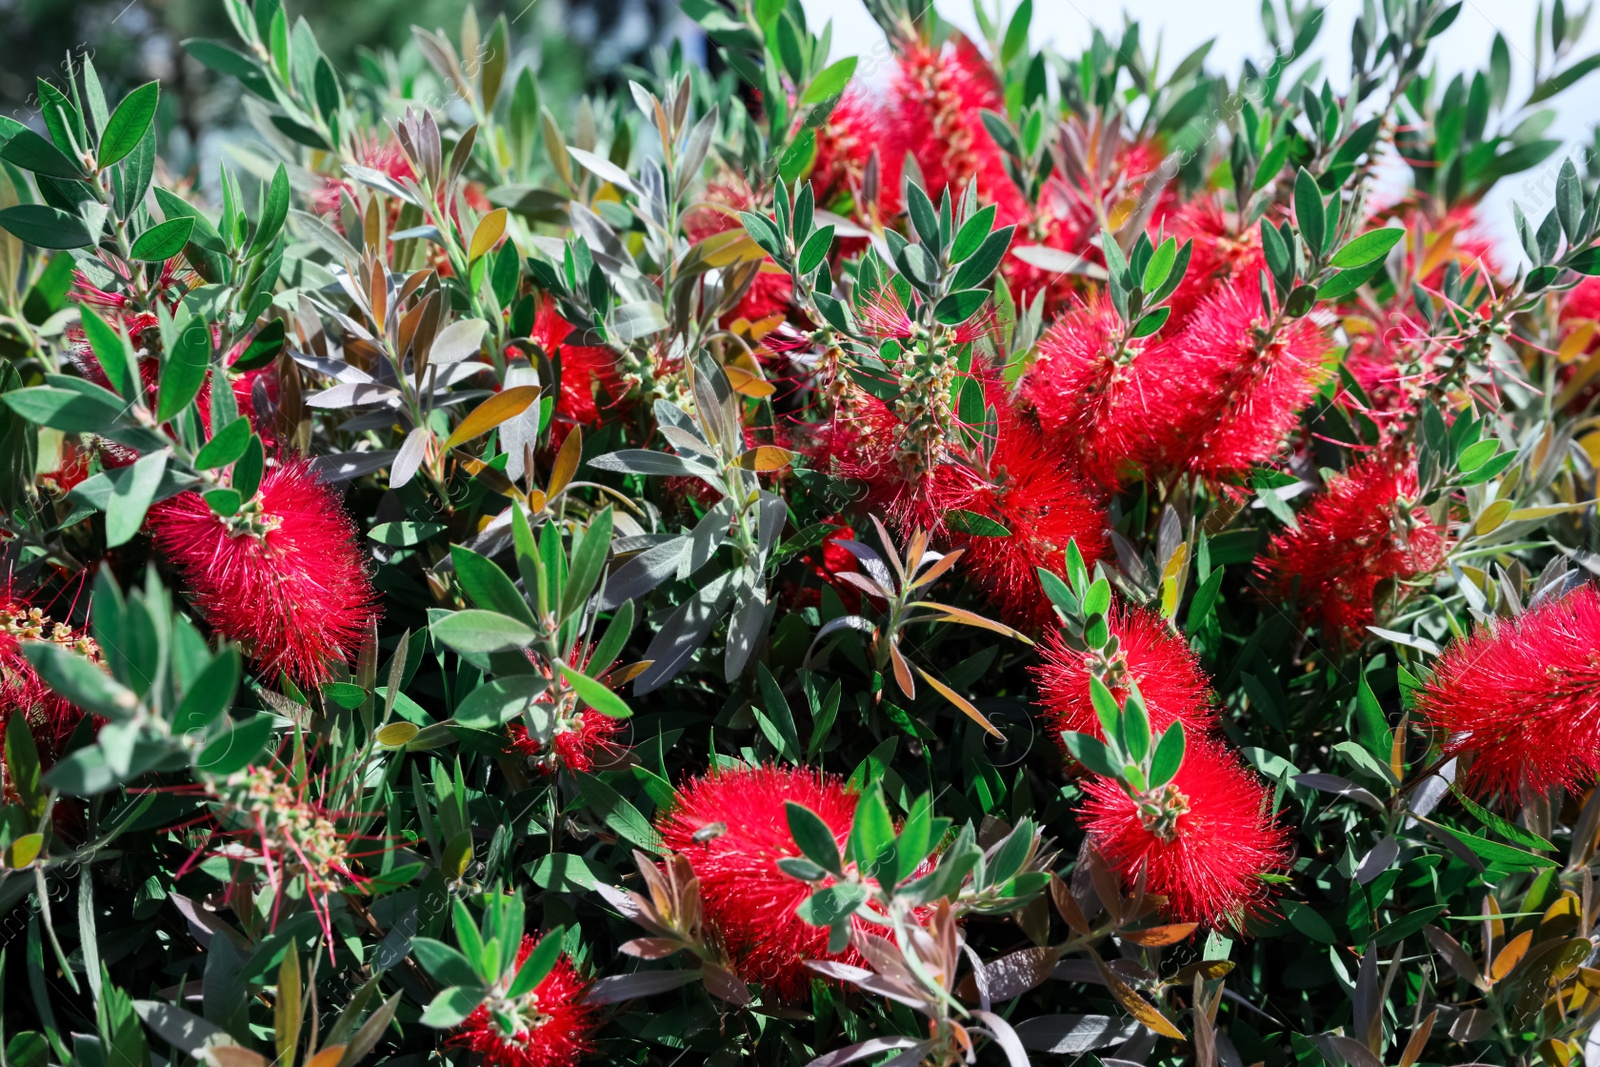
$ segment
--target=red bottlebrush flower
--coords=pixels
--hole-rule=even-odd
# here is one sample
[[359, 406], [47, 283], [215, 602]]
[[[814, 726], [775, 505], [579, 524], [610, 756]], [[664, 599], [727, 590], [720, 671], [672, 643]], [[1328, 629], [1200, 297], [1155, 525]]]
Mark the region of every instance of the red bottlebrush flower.
[[899, 213], [900, 173], [901, 158], [888, 158], [885, 149], [889, 136], [884, 115], [874, 101], [854, 87], [845, 93], [816, 131], [816, 151], [810, 177], [819, 205], [828, 205], [846, 195], [860, 199], [867, 166], [874, 153], [878, 154], [878, 202], [874, 205], [855, 204], [857, 215], [867, 222], [865, 209], [875, 208], [883, 218]]
[[[1103, 144], [1103, 131], [1096, 125], [1070, 119], [1066, 127], [1074, 163], [1067, 174], [1053, 173], [1046, 181], [1030, 217], [1021, 222], [1013, 246], [1040, 245], [1083, 258], [1088, 263], [1104, 266], [1103, 254], [1091, 242], [1105, 220], [1122, 220], [1138, 208], [1146, 186], [1163, 159], [1159, 146], [1149, 141], [1126, 142], [1116, 137], [1110, 146]], [[1043, 289], [1047, 315], [1072, 301], [1084, 284], [1081, 275], [1033, 266], [1013, 254], [1002, 259], [1001, 271], [1021, 305], [1029, 302]], [[1150, 212], [1153, 226], [1177, 203], [1172, 187], [1164, 186]]]
[[623, 731], [623, 721], [591, 709], [579, 712], [569, 723], [558, 727], [548, 748], [532, 737], [524, 723], [514, 722], [508, 726], [508, 747], [510, 751], [531, 761], [548, 773], [554, 771], [557, 764], [573, 771], [588, 773], [594, 770], [597, 764], [609, 763], [620, 750], [618, 739]]
[[890, 124], [895, 136], [887, 149], [902, 158], [909, 151], [922, 171], [927, 195], [937, 204], [947, 188], [953, 198], [960, 196], [968, 183], [976, 178], [981, 202], [996, 204], [998, 225], [1024, 222], [1031, 214], [1029, 205], [1006, 171], [1002, 154], [980, 119], [984, 109], [1006, 114], [1003, 90], [992, 68], [970, 40], [958, 33], [942, 46], [932, 47], [913, 41], [899, 57], [894, 81]]
[[1547, 598], [1516, 619], [1499, 619], [1451, 645], [1435, 665], [1432, 680], [1418, 693], [1415, 706], [1434, 727], [1449, 736], [1444, 751], [1467, 762], [1457, 781], [1475, 796], [1514, 799], [1523, 791], [1546, 796], [1559, 787], [1575, 791], [1592, 785], [1600, 771], [1600, 593], [1592, 585], [1585, 585], [1561, 599]]
[[854, 953], [828, 954], [829, 930], [807, 924], [794, 910], [810, 894], [810, 886], [780, 871], [777, 860], [801, 855], [788, 828], [786, 801], [794, 801], [814, 811], [833, 832], [842, 850], [852, 825], [858, 797], [846, 791], [840, 779], [809, 768], [766, 766], [717, 771], [688, 781], [658, 824], [665, 846], [687, 858], [699, 882], [704, 917], [719, 934], [741, 979], [760, 982], [786, 1001], [795, 1001], [808, 989], [812, 972], [804, 965], [807, 959], [851, 959]]
[[1433, 521], [1427, 510], [1413, 505], [1419, 493], [1416, 463], [1376, 453], [1329, 481], [1326, 492], [1298, 515], [1298, 527], [1276, 534], [1259, 569], [1277, 597], [1297, 596], [1309, 621], [1321, 627], [1328, 640], [1345, 647], [1358, 646], [1375, 617], [1375, 603], [1392, 583], [1425, 575], [1441, 565], [1446, 549], [1446, 531]]
[[[593, 1050], [593, 1035], [598, 1026], [597, 1009], [583, 1000], [590, 984], [579, 975], [570, 958], [563, 954], [532, 992], [514, 1001], [504, 1002], [504, 1014], [520, 1024], [512, 1034], [504, 1033], [488, 1005], [479, 1005], [453, 1033], [446, 1044], [481, 1054], [485, 1067], [572, 1067]], [[525, 934], [515, 962], [519, 969], [537, 944], [537, 938]]]
[[[920, 528], [929, 531], [938, 542], [966, 549], [961, 566], [1015, 625], [1043, 629], [1052, 619], [1051, 607], [1038, 582], [1038, 567], [1064, 572], [1066, 545], [1074, 539], [1090, 567], [1099, 558], [1105, 541], [1105, 517], [1099, 494], [1046, 444], [1038, 431], [1014, 411], [999, 384], [989, 379], [985, 391], [998, 416], [998, 436], [985, 469], [948, 457], [926, 471], [906, 470], [900, 454], [903, 425], [883, 402], [866, 396], [822, 433], [815, 454], [822, 469], [864, 482], [868, 490], [862, 504], [886, 510], [892, 527], [903, 537]], [[985, 536], [956, 529], [949, 521], [952, 511], [967, 511], [1005, 526], [1007, 536]]]
[[1067, 545], [1074, 541], [1090, 567], [1101, 555], [1105, 537], [1105, 514], [1098, 493], [1048, 449], [1040, 435], [1007, 408], [1000, 407], [1000, 439], [990, 465], [988, 481], [975, 480], [972, 473], [951, 463], [935, 471], [934, 480], [942, 485], [929, 495], [942, 517], [957, 508], [993, 519], [1010, 532], [1002, 537], [948, 531], [951, 544], [967, 549], [961, 565], [1010, 623], [1036, 631], [1052, 626], [1055, 616], [1038, 580], [1038, 568], [1064, 574]]
[[1255, 277], [1243, 277], [1201, 303], [1180, 335], [1151, 352], [1152, 361], [1160, 367], [1160, 378], [1149, 405], [1152, 442], [1168, 467], [1219, 480], [1239, 475], [1270, 457], [1295, 423], [1299, 411], [1312, 396], [1324, 372], [1322, 361], [1330, 346], [1322, 330], [1305, 318], [1283, 324], [1271, 337], [1262, 336], [1266, 326]]
[[355, 527], [333, 489], [321, 481], [305, 461], [290, 461], [267, 471], [256, 498], [231, 520], [218, 517], [198, 493], [188, 492], [152, 507], [148, 521], [158, 549], [181, 571], [195, 605], [218, 632], [238, 642], [264, 672], [284, 671], [299, 685], [316, 685], [330, 677], [332, 662], [348, 662], [366, 633], [377, 610], [375, 593], [365, 569]]
[[1116, 343], [1121, 327], [1115, 311], [1103, 296], [1060, 317], [1040, 342], [1038, 358], [1022, 382], [1022, 396], [1030, 403], [1052, 444], [1076, 456], [1081, 469], [1103, 488], [1116, 490], [1124, 467], [1141, 459], [1153, 430], [1145, 405], [1150, 363], [1144, 357], [1143, 341], [1134, 340], [1119, 354]]
[[1215, 196], [1203, 196], [1181, 205], [1166, 217], [1164, 228], [1180, 247], [1187, 241], [1192, 241], [1191, 258], [1183, 280], [1168, 301], [1172, 314], [1167, 330], [1180, 327], [1203, 300], [1238, 277], [1253, 280], [1265, 266], [1258, 226], [1237, 235], [1230, 232], [1226, 215]]
[[568, 343], [575, 330], [559, 313], [553, 300], [547, 298], [541, 303], [528, 339], [541, 347], [560, 368], [560, 393], [555, 410], [556, 428], [552, 430], [552, 445], [558, 446], [565, 436], [567, 425], [593, 426], [600, 421], [600, 400], [596, 394], [597, 386], [608, 402], [621, 397], [626, 390], [614, 351], [606, 346]]
[[1148, 891], [1166, 897], [1163, 913], [1173, 921], [1237, 926], [1266, 907], [1270, 893], [1262, 875], [1284, 870], [1290, 857], [1288, 832], [1270, 814], [1271, 792], [1257, 775], [1215, 739], [1190, 736], [1180, 769], [1172, 782], [1136, 800], [1116, 781], [1096, 777], [1083, 783], [1087, 798], [1079, 809], [1080, 821], [1103, 857], [1125, 882], [1134, 882], [1143, 866]]
[[1190, 738], [1204, 734], [1216, 726], [1217, 712], [1211, 687], [1195, 653], [1150, 610], [1115, 611], [1107, 618], [1114, 645], [1108, 647], [1108, 655], [1096, 650], [1075, 650], [1055, 634], [1042, 646], [1043, 663], [1031, 669], [1040, 687], [1040, 698], [1058, 742], [1063, 731], [1086, 733], [1104, 740], [1104, 732], [1090, 696], [1090, 678], [1097, 671], [1120, 702], [1128, 697], [1130, 680], [1137, 687], [1154, 731], [1164, 731], [1174, 722], [1181, 722]]
[[47, 767], [60, 757], [71, 735], [83, 718], [83, 712], [51, 689], [37, 673], [22, 651], [21, 641], [49, 641], [100, 660], [99, 649], [91, 638], [65, 624], [52, 621], [42, 610], [11, 591], [0, 591], [0, 737], [12, 714], [24, 714], [42, 763]]

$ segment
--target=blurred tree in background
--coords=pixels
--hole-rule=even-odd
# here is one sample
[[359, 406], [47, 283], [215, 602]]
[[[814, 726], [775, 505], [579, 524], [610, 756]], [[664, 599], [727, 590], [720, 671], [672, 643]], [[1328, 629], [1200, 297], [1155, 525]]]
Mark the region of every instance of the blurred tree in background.
[[[210, 71], [184, 53], [180, 42], [193, 37], [228, 37], [231, 32], [221, 4], [205, 0], [0, 0], [0, 105], [8, 115], [37, 126], [37, 78], [60, 78], [68, 55], [89, 51], [109, 90], [120, 92], [151, 79], [162, 82], [161, 123], [171, 165], [190, 169], [206, 160], [200, 131], [221, 143], [245, 126], [237, 84]], [[613, 84], [624, 66], [646, 63], [649, 50], [679, 34], [688, 23], [669, 0], [489, 0], [476, 6], [485, 24], [503, 12], [511, 23], [515, 56], [538, 62], [540, 84], [551, 101], [574, 97], [602, 85]], [[404, 77], [424, 66], [411, 37], [411, 27], [448, 28], [453, 36], [466, 6], [464, 0], [336, 0], [323, 6], [307, 5], [302, 11], [330, 60], [348, 69], [385, 47], [401, 51]]]

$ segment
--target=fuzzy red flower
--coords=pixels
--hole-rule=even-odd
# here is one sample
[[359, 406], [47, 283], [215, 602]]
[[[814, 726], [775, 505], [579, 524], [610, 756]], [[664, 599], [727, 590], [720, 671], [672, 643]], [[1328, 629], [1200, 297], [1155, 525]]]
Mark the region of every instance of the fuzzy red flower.
[[794, 801], [813, 810], [833, 832], [842, 850], [852, 826], [857, 800], [840, 779], [809, 768], [766, 766], [716, 771], [685, 783], [658, 825], [665, 847], [686, 857], [699, 883], [704, 916], [721, 938], [741, 979], [761, 983], [787, 1002], [799, 999], [809, 987], [812, 973], [804, 964], [807, 959], [853, 959], [852, 950], [838, 956], [828, 953], [829, 929], [810, 925], [794, 913], [797, 906], [811, 894], [809, 885], [780, 871], [777, 860], [801, 855], [788, 828], [786, 801]]
[[1545, 796], [1558, 788], [1577, 790], [1591, 786], [1600, 774], [1600, 595], [1592, 585], [1585, 585], [1561, 599], [1547, 598], [1516, 619], [1500, 619], [1453, 643], [1435, 665], [1433, 677], [1417, 696], [1415, 706], [1433, 726], [1449, 736], [1444, 751], [1467, 762], [1458, 780], [1473, 795], [1514, 799], [1524, 790]]
[[1003, 90], [991, 66], [969, 39], [957, 33], [946, 44], [933, 47], [914, 41], [897, 57], [898, 65], [892, 87], [891, 124], [895, 136], [888, 149], [902, 157], [909, 151], [921, 169], [927, 194], [937, 204], [947, 188], [953, 199], [960, 196], [968, 183], [976, 178], [981, 202], [996, 204], [998, 226], [1026, 221], [1032, 211], [1004, 168], [1003, 155], [980, 119], [984, 109], [1006, 114]]
[[1043, 663], [1031, 669], [1040, 686], [1040, 698], [1058, 743], [1063, 731], [1086, 733], [1104, 740], [1104, 732], [1090, 695], [1090, 678], [1097, 671], [1120, 702], [1129, 695], [1129, 680], [1138, 688], [1154, 731], [1163, 732], [1174, 722], [1181, 722], [1190, 738], [1213, 729], [1218, 716], [1211, 687], [1195, 653], [1150, 610], [1115, 611], [1107, 618], [1114, 645], [1106, 651], [1073, 649], [1057, 634], [1042, 645]]
[[1054, 613], [1037, 577], [1040, 568], [1064, 574], [1067, 545], [1074, 541], [1090, 566], [1101, 557], [1107, 520], [1098, 492], [1049, 449], [1039, 433], [1004, 406], [1000, 412], [1000, 437], [985, 481], [954, 465], [945, 465], [934, 473], [935, 488], [928, 497], [944, 518], [955, 508], [992, 519], [1009, 532], [1002, 536], [987, 536], [946, 527], [951, 545], [967, 550], [960, 564], [1007, 620], [1034, 631], [1053, 625]]
[[[885, 158], [889, 134], [882, 111], [866, 94], [852, 87], [843, 95], [816, 132], [816, 150], [810, 178], [819, 206], [826, 206], [846, 195], [859, 199], [868, 164], [874, 154], [878, 154], [878, 211], [885, 217], [899, 213], [900, 159]], [[865, 220], [864, 205], [857, 203], [857, 214]]]
[[[1002, 386], [992, 380], [985, 382], [988, 399], [998, 414], [998, 435], [986, 469], [979, 470], [965, 462], [948, 459], [920, 475], [905, 472], [896, 453], [901, 423], [883, 402], [866, 396], [847, 417], [842, 415], [821, 436], [816, 453], [821, 466], [839, 476], [857, 479], [868, 487], [862, 504], [885, 510], [896, 533], [903, 538], [920, 528], [932, 534], [938, 543], [967, 550], [960, 566], [1015, 625], [1038, 629], [1049, 625], [1054, 615], [1038, 581], [1038, 567], [1064, 573], [1067, 543], [1075, 541], [1089, 566], [1099, 559], [1105, 542], [1105, 515], [1099, 493], [1047, 444], [1039, 432], [1012, 408]], [[952, 524], [952, 512], [969, 512], [1006, 528], [1006, 536], [991, 536], [970, 532], [972, 519]]]
[[[485, 1067], [572, 1067], [593, 1050], [593, 1035], [598, 1026], [597, 1009], [583, 1000], [590, 984], [579, 975], [569, 957], [563, 954], [533, 991], [514, 1004], [514, 1017], [529, 1024], [510, 1035], [503, 1033], [487, 1006], [479, 1005], [448, 1039], [447, 1046], [467, 1049], [482, 1056]], [[525, 934], [515, 962], [519, 969], [537, 944], [537, 938]]]
[[1296, 421], [1300, 409], [1310, 400], [1323, 374], [1322, 361], [1330, 346], [1326, 335], [1305, 317], [1283, 325], [1267, 337], [1256, 278], [1251, 276], [1218, 291], [1199, 305], [1183, 332], [1151, 353], [1161, 369], [1161, 380], [1149, 405], [1151, 434], [1169, 469], [1186, 470], [1214, 480], [1238, 476], [1270, 457]]
[[1253, 280], [1265, 266], [1258, 227], [1252, 227], [1237, 235], [1230, 231], [1226, 214], [1215, 196], [1203, 196], [1184, 203], [1167, 216], [1164, 224], [1165, 232], [1181, 246], [1192, 240], [1191, 258], [1183, 279], [1168, 302], [1172, 310], [1168, 331], [1179, 328], [1202, 301], [1237, 278]]
[[1284, 870], [1289, 860], [1289, 835], [1270, 812], [1271, 792], [1258, 776], [1220, 742], [1209, 738], [1189, 737], [1181, 766], [1172, 782], [1141, 799], [1132, 798], [1119, 782], [1097, 777], [1083, 784], [1087, 798], [1079, 810], [1080, 821], [1103, 857], [1125, 882], [1133, 883], [1143, 867], [1149, 892], [1166, 897], [1163, 913], [1173, 921], [1239, 926], [1245, 918], [1265, 908], [1270, 894], [1262, 875]]
[[1102, 296], [1061, 316], [1040, 341], [1038, 358], [1021, 384], [1021, 394], [1034, 410], [1052, 444], [1076, 456], [1081, 470], [1104, 488], [1115, 490], [1125, 467], [1140, 460], [1147, 448], [1152, 428], [1145, 406], [1151, 366], [1141, 341], [1133, 340], [1121, 354], [1116, 347], [1121, 324], [1109, 302]]
[[1308, 620], [1322, 628], [1328, 640], [1347, 647], [1358, 646], [1375, 617], [1375, 604], [1396, 582], [1428, 574], [1442, 563], [1446, 548], [1446, 531], [1434, 522], [1427, 510], [1413, 505], [1420, 492], [1415, 462], [1376, 454], [1329, 480], [1326, 492], [1298, 515], [1298, 527], [1276, 535], [1259, 567], [1275, 596], [1299, 599]]
[[508, 748], [514, 753], [537, 763], [544, 770], [553, 772], [556, 764], [577, 772], [592, 772], [598, 763], [608, 763], [620, 751], [618, 739], [623, 731], [623, 721], [589, 709], [578, 713], [567, 727], [556, 731], [547, 748], [530, 735], [525, 723], [513, 722], [508, 727]]
[[219, 518], [197, 492], [188, 492], [154, 506], [148, 522], [159, 550], [182, 574], [194, 604], [218, 632], [237, 642], [265, 672], [283, 671], [299, 685], [315, 685], [329, 679], [333, 662], [347, 662], [357, 649], [376, 614], [376, 596], [366, 571], [355, 528], [335, 490], [320, 480], [306, 462], [294, 459], [267, 471], [256, 498], [232, 519]]

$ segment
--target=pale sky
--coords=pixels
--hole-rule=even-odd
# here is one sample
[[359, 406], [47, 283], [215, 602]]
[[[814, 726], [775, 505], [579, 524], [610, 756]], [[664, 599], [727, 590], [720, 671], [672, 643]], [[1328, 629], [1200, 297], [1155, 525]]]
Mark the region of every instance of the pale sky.
[[[1113, 42], [1121, 37], [1123, 13], [1139, 22], [1147, 56], [1159, 35], [1163, 74], [1207, 38], [1217, 38], [1206, 62], [1209, 70], [1234, 76], [1246, 57], [1255, 58], [1259, 67], [1270, 54], [1260, 20], [1260, 0], [1124, 0], [1120, 3], [1089, 3], [1084, 0], [1036, 0], [1031, 37], [1034, 48], [1048, 42], [1065, 54], [1076, 54], [1089, 44], [1091, 25], [1099, 24]], [[1535, 5], [1531, 0], [1468, 0], [1455, 22], [1435, 44], [1431, 55], [1444, 75], [1485, 68], [1496, 29], [1503, 33], [1511, 50], [1514, 75], [1510, 100], [1525, 99], [1531, 78]], [[860, 72], [869, 78], [887, 53], [882, 33], [859, 0], [802, 0], [814, 33], [829, 19], [833, 20], [833, 56], [862, 55]], [[1562, 157], [1558, 154], [1537, 170], [1502, 181], [1484, 207], [1484, 222], [1512, 248], [1511, 201], [1523, 202], [1536, 222], [1550, 204], [1548, 189]], [[1325, 0], [1324, 25], [1312, 53], [1324, 59], [1323, 71], [1339, 90], [1348, 79], [1350, 29], [1361, 10], [1361, 0]], [[1565, 139], [1571, 147], [1592, 142], [1587, 130], [1600, 119], [1600, 75], [1598, 71], [1554, 100], [1559, 116], [1547, 135]], [[938, 0], [942, 17], [975, 35], [977, 26], [970, 0]], [[1567, 64], [1600, 50], [1600, 14], [1595, 14]], [[1007, 18], [1017, 5], [1011, 0], [1002, 0]], [[1576, 0], [1568, 0], [1569, 11], [1580, 6]]]

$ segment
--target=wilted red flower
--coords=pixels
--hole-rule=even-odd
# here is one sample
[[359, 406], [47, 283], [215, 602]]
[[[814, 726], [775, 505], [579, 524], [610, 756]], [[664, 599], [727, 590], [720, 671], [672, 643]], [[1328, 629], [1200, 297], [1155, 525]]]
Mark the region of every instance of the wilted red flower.
[[1187, 326], [1176, 338], [1152, 351], [1151, 359], [1161, 367], [1159, 383], [1150, 402], [1151, 432], [1167, 466], [1217, 480], [1237, 476], [1270, 457], [1295, 423], [1299, 410], [1308, 402], [1324, 372], [1322, 360], [1331, 345], [1322, 330], [1306, 318], [1289, 322], [1267, 337], [1256, 278], [1251, 275], [1217, 291], [1196, 308]]
[[49, 641], [99, 660], [99, 649], [91, 638], [63, 623], [54, 621], [26, 599], [9, 590], [0, 590], [0, 737], [11, 715], [24, 714], [36, 747], [45, 766], [52, 764], [62, 754], [71, 735], [83, 718], [83, 712], [51, 689], [37, 673], [22, 651], [22, 641]]
[[1359, 645], [1375, 616], [1375, 602], [1391, 591], [1394, 583], [1428, 574], [1441, 564], [1446, 550], [1446, 532], [1425, 509], [1414, 505], [1420, 491], [1415, 461], [1375, 453], [1329, 481], [1326, 491], [1297, 516], [1299, 526], [1276, 534], [1259, 568], [1275, 596], [1298, 599], [1308, 620], [1322, 628], [1328, 640], [1344, 646]]
[[1163, 913], [1173, 921], [1237, 926], [1267, 905], [1270, 889], [1261, 876], [1285, 869], [1289, 859], [1289, 835], [1270, 813], [1271, 791], [1236, 755], [1212, 738], [1189, 737], [1181, 766], [1172, 782], [1136, 800], [1118, 782], [1096, 777], [1083, 783], [1087, 798], [1079, 809], [1080, 821], [1103, 857], [1127, 884], [1136, 880], [1142, 866], [1149, 892], [1166, 897]]
[[1216, 724], [1217, 712], [1211, 687], [1196, 655], [1183, 640], [1172, 633], [1158, 615], [1146, 609], [1114, 611], [1107, 620], [1114, 644], [1105, 650], [1073, 649], [1057, 633], [1041, 647], [1043, 663], [1031, 669], [1040, 687], [1040, 699], [1058, 743], [1063, 731], [1080, 732], [1104, 739], [1104, 732], [1090, 695], [1090, 678], [1097, 672], [1119, 702], [1130, 694], [1129, 681], [1137, 686], [1154, 732], [1163, 732], [1174, 722], [1182, 722], [1190, 738], [1208, 732]]
[[1024, 222], [1031, 214], [1028, 203], [1006, 172], [1001, 151], [980, 120], [984, 109], [1006, 114], [1004, 92], [991, 66], [969, 39], [958, 33], [940, 47], [912, 41], [900, 56], [892, 87], [890, 151], [902, 156], [909, 151], [921, 169], [926, 193], [937, 205], [947, 188], [953, 198], [960, 196], [969, 182], [976, 178], [981, 202], [996, 204], [998, 225]]
[[[593, 1035], [598, 1026], [597, 1009], [583, 1000], [590, 984], [579, 975], [569, 957], [563, 953], [533, 991], [510, 1005], [508, 1014], [522, 1025], [510, 1035], [501, 1031], [499, 1022], [484, 1004], [477, 1007], [446, 1041], [449, 1046], [468, 1049], [482, 1056], [485, 1067], [571, 1067], [593, 1050]], [[525, 934], [515, 962], [520, 969], [539, 940]]]
[[[608, 762], [621, 750], [617, 740], [623, 729], [623, 720], [589, 709], [577, 713], [569, 722], [558, 728], [547, 748], [530, 735], [525, 723], [515, 721], [508, 726], [509, 748], [513, 753], [538, 763], [545, 771], [554, 771], [556, 763], [570, 770], [587, 773], [593, 770], [598, 763]], [[553, 754], [555, 760], [546, 759]]]
[[335, 490], [320, 480], [305, 460], [289, 460], [267, 471], [255, 499], [231, 519], [219, 517], [197, 492], [187, 492], [151, 507], [148, 523], [160, 552], [181, 571], [195, 605], [219, 634], [236, 641], [265, 672], [283, 671], [299, 685], [317, 685], [331, 676], [331, 663], [348, 661], [366, 634], [376, 611], [376, 595], [364, 566], [355, 529]]
[[687, 781], [657, 824], [666, 848], [685, 856], [699, 882], [704, 917], [721, 938], [741, 979], [759, 982], [788, 1002], [798, 999], [809, 987], [811, 974], [804, 961], [853, 957], [828, 953], [829, 929], [811, 925], [795, 914], [795, 908], [811, 894], [809, 885], [782, 872], [776, 861], [801, 855], [788, 828], [786, 801], [798, 802], [816, 813], [833, 832], [842, 850], [852, 825], [858, 798], [836, 777], [809, 768], [766, 766], [719, 770]]
[[1457, 780], [1473, 795], [1514, 799], [1524, 790], [1546, 796], [1558, 788], [1577, 790], [1592, 785], [1600, 771], [1600, 632], [1600, 592], [1586, 584], [1563, 598], [1546, 598], [1515, 619], [1499, 619], [1451, 645], [1435, 665], [1432, 679], [1417, 695], [1415, 707], [1437, 729], [1448, 736], [1444, 751], [1466, 763]]
[[1038, 357], [1021, 384], [1022, 397], [1032, 406], [1052, 444], [1075, 455], [1083, 472], [1107, 489], [1117, 488], [1124, 467], [1142, 458], [1154, 429], [1145, 406], [1150, 366], [1142, 340], [1133, 340], [1119, 353], [1120, 319], [1103, 295], [1062, 315], [1040, 341]]

